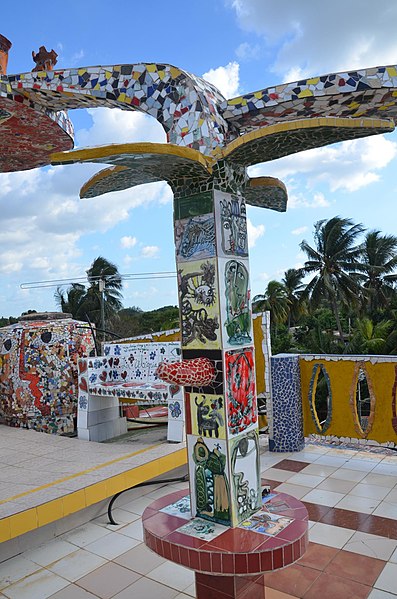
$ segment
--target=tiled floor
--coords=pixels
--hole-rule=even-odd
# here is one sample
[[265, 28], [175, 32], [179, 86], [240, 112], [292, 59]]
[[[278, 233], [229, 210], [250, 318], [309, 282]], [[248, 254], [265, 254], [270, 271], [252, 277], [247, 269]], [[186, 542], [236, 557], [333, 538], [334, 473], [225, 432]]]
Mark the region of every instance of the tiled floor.
[[[307, 599], [397, 599], [397, 456], [391, 452], [373, 453], [308, 444], [304, 451], [294, 454], [271, 454], [263, 447], [262, 460], [263, 481], [300, 498], [309, 510], [311, 543], [305, 555], [298, 563], [283, 570], [266, 575], [266, 599], [302, 598]], [[185, 483], [174, 485], [146, 487], [130, 491], [126, 503], [121, 498], [114, 511], [114, 517], [121, 524], [112, 527], [101, 517], [45, 544], [0, 564], [0, 596], [12, 599], [187, 599], [195, 596], [193, 572], [164, 560], [148, 550], [142, 542], [141, 513], [151, 501], [178, 488], [186, 487]]]

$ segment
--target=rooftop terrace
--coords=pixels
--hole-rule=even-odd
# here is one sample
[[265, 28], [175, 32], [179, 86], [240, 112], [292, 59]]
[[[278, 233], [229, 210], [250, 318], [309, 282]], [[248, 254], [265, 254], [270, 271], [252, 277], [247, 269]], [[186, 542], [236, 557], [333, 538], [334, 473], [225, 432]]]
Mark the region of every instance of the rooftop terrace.
[[[113, 513], [118, 526], [109, 525], [106, 512], [108, 499], [123, 481], [125, 487], [155, 476], [168, 477], [167, 471], [179, 467], [172, 475], [184, 473], [185, 452], [183, 446], [161, 443], [161, 436], [152, 432], [122, 443], [98, 444], [1, 426], [1, 529], [4, 541], [0, 547], [0, 596], [12, 599], [131, 599], [185, 599], [195, 596], [193, 571], [164, 560], [148, 550], [142, 541], [141, 516], [145, 507], [155, 499], [176, 489], [187, 488], [187, 483], [161, 484], [133, 489], [118, 497]], [[347, 598], [396, 599], [397, 593], [397, 454], [380, 446], [369, 451], [309, 442], [303, 451], [291, 454], [273, 454], [268, 451], [266, 437], [261, 436], [261, 461], [263, 482], [303, 500], [310, 514], [310, 546], [304, 558], [288, 568], [267, 575], [266, 598], [343, 599]]]

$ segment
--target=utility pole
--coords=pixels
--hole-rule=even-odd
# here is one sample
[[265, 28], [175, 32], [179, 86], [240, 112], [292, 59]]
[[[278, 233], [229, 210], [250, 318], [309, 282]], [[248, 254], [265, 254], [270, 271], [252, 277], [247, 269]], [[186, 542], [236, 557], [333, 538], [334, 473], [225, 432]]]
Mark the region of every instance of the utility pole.
[[99, 289], [100, 295], [100, 306], [101, 320], [102, 338], [104, 342], [105, 340], [105, 299], [104, 295], [105, 285], [106, 283], [105, 279], [100, 278], [98, 282]]

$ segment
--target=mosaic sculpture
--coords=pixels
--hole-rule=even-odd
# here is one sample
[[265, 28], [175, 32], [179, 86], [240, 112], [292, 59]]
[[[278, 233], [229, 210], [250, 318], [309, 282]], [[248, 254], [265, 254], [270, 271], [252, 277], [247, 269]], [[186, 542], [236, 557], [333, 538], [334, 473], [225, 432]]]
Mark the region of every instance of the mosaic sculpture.
[[55, 434], [74, 432], [77, 414], [78, 378], [77, 365], [78, 359], [89, 354], [94, 348], [91, 332], [83, 328], [81, 322], [55, 314], [34, 315], [21, 320], [17, 323], [0, 329], [0, 417], [1, 421], [12, 426], [29, 428]]
[[[5, 171], [31, 168], [50, 162], [54, 165], [87, 162], [105, 164], [109, 167], [95, 175], [82, 188], [80, 197], [91, 198], [108, 192], [157, 181], [168, 181], [174, 195], [174, 221], [182, 336], [182, 363], [179, 382], [185, 385], [186, 425], [193, 513], [213, 522], [236, 526], [261, 506], [257, 409], [253, 350], [246, 214], [246, 204], [282, 211], [286, 210], [287, 194], [283, 183], [271, 177], [249, 178], [247, 166], [332, 143], [392, 131], [397, 114], [397, 70], [395, 66], [326, 75], [266, 89], [228, 100], [211, 84], [172, 65], [147, 63], [24, 73], [0, 79], [0, 108], [13, 116], [3, 125], [0, 143], [0, 170]], [[143, 143], [115, 145], [57, 153], [40, 143], [41, 152], [23, 153], [21, 147], [8, 140], [26, 114], [46, 125], [48, 143], [51, 127], [59, 133], [55, 137], [59, 146], [70, 147], [72, 140], [70, 122], [59, 111], [97, 106], [118, 107], [125, 110], [137, 110], [157, 118], [167, 134], [167, 144]], [[200, 381], [186, 373], [187, 360], [210, 359], [214, 369], [213, 378]], [[29, 135], [25, 135], [24, 147], [29, 147]]]

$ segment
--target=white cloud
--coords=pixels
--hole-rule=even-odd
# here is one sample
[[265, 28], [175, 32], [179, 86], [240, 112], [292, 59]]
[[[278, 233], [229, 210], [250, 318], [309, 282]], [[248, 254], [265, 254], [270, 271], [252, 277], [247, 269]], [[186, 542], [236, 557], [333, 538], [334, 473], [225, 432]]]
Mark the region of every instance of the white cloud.
[[246, 61], [258, 59], [260, 52], [260, 48], [259, 44], [251, 44], [247, 42], [243, 42], [237, 47], [236, 52], [236, 56], [242, 61]]
[[307, 226], [304, 226], [297, 228], [291, 231], [292, 234], [295, 235], [300, 235], [304, 233], [308, 230], [308, 228]]
[[352, 0], [348, 2], [341, 0], [321, 4], [321, 9], [315, 10], [312, 2], [296, 2], [296, 0], [284, 0], [281, 11], [279, 4], [268, 0], [229, 0], [243, 29], [261, 36], [275, 56], [272, 70], [286, 80], [288, 74], [313, 75], [348, 69], [355, 69], [380, 65], [394, 64], [397, 54], [397, 43], [395, 33], [395, 25], [397, 17], [397, 4], [388, 0]]
[[137, 238], [132, 236], [123, 236], [120, 240], [121, 246], [125, 248], [133, 248], [137, 243]]
[[149, 246], [151, 245], [142, 247], [141, 252], [141, 256], [144, 258], [149, 259], [158, 257], [158, 256], [160, 249], [158, 246]]
[[239, 64], [234, 61], [229, 63], [225, 66], [219, 66], [218, 68], [212, 69], [202, 75], [205, 80], [216, 86], [226, 99], [231, 98], [238, 95], [239, 91]]
[[166, 143], [166, 134], [160, 123], [152, 117], [140, 112], [117, 109], [101, 108], [93, 108], [87, 110], [92, 120], [92, 125], [87, 129], [81, 129], [76, 132], [76, 145], [79, 147], [86, 147], [106, 144], [125, 143], [132, 143], [142, 141], [162, 143]]
[[[380, 171], [390, 164], [397, 154], [396, 136], [385, 137], [383, 134], [362, 139], [347, 141], [338, 144], [305, 151], [282, 158], [269, 163], [265, 163], [249, 168], [250, 176], [259, 176], [268, 174], [284, 180], [287, 184], [289, 195], [294, 186], [294, 181], [298, 175], [305, 175], [308, 189], [313, 189], [320, 183], [326, 183], [332, 192], [339, 190], [354, 192], [380, 179]], [[287, 205], [291, 205], [291, 196]]]
[[265, 231], [265, 226], [262, 224], [256, 225], [258, 226], [253, 225], [252, 221], [248, 218], [247, 220], [248, 242], [249, 248], [251, 248], [255, 246], [257, 240], [264, 235]]
[[[43, 309], [54, 309], [55, 305], [48, 305], [53, 290], [37, 290], [21, 293], [18, 287], [21, 282], [82, 277], [87, 266], [81, 263], [83, 241], [86, 235], [104, 233], [111, 230], [119, 223], [127, 220], [134, 208], [168, 203], [173, 196], [167, 183], [153, 183], [87, 200], [80, 200], [78, 196], [80, 187], [96, 172], [104, 167], [91, 164], [77, 164], [0, 174], [0, 208], [2, 219], [2, 233], [0, 237], [0, 272], [8, 275], [7, 282], [0, 290], [0, 305], [12, 305], [13, 315], [28, 308]], [[76, 131], [80, 143], [91, 145], [98, 143], [136, 141], [143, 139], [163, 141], [165, 134], [157, 122], [141, 114], [116, 110], [96, 109], [90, 114], [93, 120], [91, 128]], [[128, 243], [133, 244], [132, 235]], [[102, 243], [100, 251], [104, 252]]]
[[330, 206], [330, 203], [321, 192], [316, 192], [311, 196], [301, 192], [289, 194], [288, 205], [289, 208], [309, 208], [311, 209], [326, 208]]

